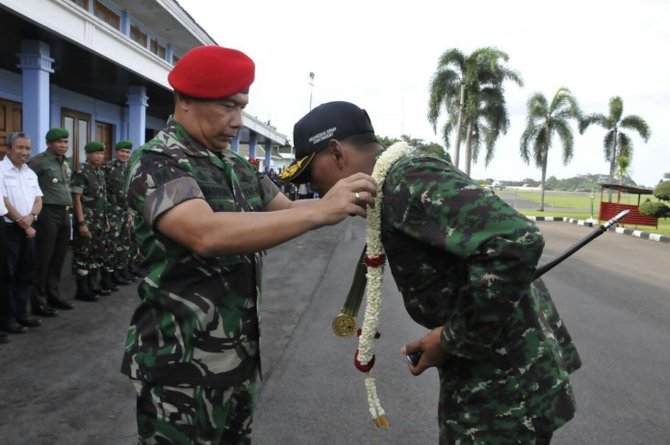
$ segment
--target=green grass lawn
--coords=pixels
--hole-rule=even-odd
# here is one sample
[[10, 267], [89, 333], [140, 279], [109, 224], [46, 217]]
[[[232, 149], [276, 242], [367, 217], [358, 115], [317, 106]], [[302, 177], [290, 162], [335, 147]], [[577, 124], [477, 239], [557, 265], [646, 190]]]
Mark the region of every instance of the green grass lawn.
[[[495, 191], [505, 200], [513, 204], [515, 199], [530, 201], [538, 204], [538, 208], [518, 208], [517, 210], [528, 216], [547, 216], [568, 217], [583, 220], [593, 217], [597, 218], [601, 196], [599, 192], [592, 194], [588, 192], [555, 192], [549, 191], [545, 192], [545, 211], [539, 211], [539, 206], [541, 199], [541, 191], [533, 191], [505, 190], [500, 192]], [[670, 236], [670, 219], [662, 218], [658, 220], [658, 228], [651, 226], [626, 226], [627, 228]], [[630, 194], [622, 194], [620, 202], [624, 204], [630, 204], [637, 205], [639, 196]], [[608, 196], [605, 192], [603, 199], [608, 201]], [[613, 202], [617, 199], [614, 193]], [[643, 196], [642, 200], [647, 199]]]

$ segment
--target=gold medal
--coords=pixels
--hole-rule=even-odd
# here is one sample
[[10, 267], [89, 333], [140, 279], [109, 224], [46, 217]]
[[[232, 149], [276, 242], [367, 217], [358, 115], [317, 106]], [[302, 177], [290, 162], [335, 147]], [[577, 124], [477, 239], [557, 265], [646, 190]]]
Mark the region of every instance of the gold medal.
[[353, 335], [356, 331], [357, 326], [355, 317], [349, 314], [341, 313], [335, 317], [332, 324], [332, 328], [335, 334], [340, 337], [348, 337]]

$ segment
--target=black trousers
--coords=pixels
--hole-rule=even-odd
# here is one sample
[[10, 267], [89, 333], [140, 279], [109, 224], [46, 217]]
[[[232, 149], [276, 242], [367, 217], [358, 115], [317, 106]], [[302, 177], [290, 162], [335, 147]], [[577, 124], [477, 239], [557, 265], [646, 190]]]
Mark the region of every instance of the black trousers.
[[35, 226], [37, 232], [36, 241], [35, 284], [31, 302], [33, 307], [47, 304], [49, 300], [60, 299], [60, 282], [62, 269], [68, 246], [71, 233], [71, 223], [68, 207], [44, 204]]
[[12, 317], [6, 312], [9, 307], [8, 295], [4, 290], [6, 289], [7, 261], [7, 253], [6, 255], [7, 248], [5, 228], [4, 218], [0, 215], [0, 323], [6, 323], [5, 319]]
[[6, 238], [5, 245], [6, 271], [5, 284], [0, 291], [2, 295], [2, 309], [0, 322], [6, 324], [15, 320], [28, 318], [27, 307], [33, 287], [35, 252], [35, 239], [26, 237], [25, 231], [18, 226], [18, 224], [4, 222], [4, 226]]

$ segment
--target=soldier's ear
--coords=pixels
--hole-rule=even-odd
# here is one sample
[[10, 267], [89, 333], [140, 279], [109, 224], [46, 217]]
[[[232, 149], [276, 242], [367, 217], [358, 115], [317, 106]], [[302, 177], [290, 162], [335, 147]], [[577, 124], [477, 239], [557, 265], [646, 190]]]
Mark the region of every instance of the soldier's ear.
[[326, 150], [328, 150], [330, 156], [332, 156], [338, 168], [342, 168], [344, 164], [345, 152], [342, 146], [339, 141], [334, 139], [330, 141]]

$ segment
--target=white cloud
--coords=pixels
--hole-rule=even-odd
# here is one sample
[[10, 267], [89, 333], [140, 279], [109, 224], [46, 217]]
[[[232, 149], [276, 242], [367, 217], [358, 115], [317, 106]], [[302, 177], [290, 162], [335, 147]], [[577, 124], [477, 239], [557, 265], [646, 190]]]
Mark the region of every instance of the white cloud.
[[[311, 90], [313, 106], [332, 100], [349, 100], [368, 110], [378, 134], [395, 137], [403, 133], [429, 141], [442, 141], [426, 120], [427, 88], [440, 54], [448, 48], [458, 48], [467, 53], [481, 46], [494, 46], [510, 54], [509, 66], [519, 72], [526, 83], [523, 88], [509, 85], [507, 99], [511, 116], [510, 131], [497, 143], [495, 159], [486, 170], [482, 161], [473, 167], [473, 178], [521, 179], [527, 177], [540, 179], [539, 169], [521, 163], [518, 153], [519, 138], [525, 124], [525, 102], [537, 90], [550, 98], [561, 85], [571, 89], [586, 112], [606, 113], [610, 97], [618, 95], [624, 99], [624, 114], [636, 114], [647, 120], [653, 132], [648, 145], [632, 133], [635, 150], [631, 170], [635, 181], [652, 187], [670, 168], [670, 130], [667, 124], [670, 98], [670, 65], [667, 50], [670, 46], [670, 3], [663, 0], [603, 0], [550, 2], [545, 0], [442, 2], [416, 1], [343, 0], [330, 4], [300, 1], [247, 0], [233, 4], [216, 0], [178, 0], [181, 4], [220, 45], [242, 49], [254, 59], [258, 68], [247, 111], [265, 121], [269, 121], [292, 139], [292, 124], [309, 110]], [[585, 173], [606, 173], [609, 168], [602, 155], [603, 130], [592, 126], [583, 137], [575, 131], [575, 157], [567, 167], [562, 165], [559, 145], [553, 146], [547, 175], [562, 178]], [[309, 87], [309, 72], [316, 73], [314, 88]]]

